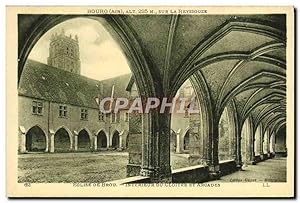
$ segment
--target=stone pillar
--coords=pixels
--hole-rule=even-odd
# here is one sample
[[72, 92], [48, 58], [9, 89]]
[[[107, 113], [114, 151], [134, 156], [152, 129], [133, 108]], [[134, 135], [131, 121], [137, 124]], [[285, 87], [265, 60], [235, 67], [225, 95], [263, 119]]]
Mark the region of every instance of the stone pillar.
[[122, 141], [123, 143], [122, 135], [119, 135], [119, 149], [123, 149], [123, 144]]
[[19, 140], [19, 152], [21, 153], [25, 153], [26, 151], [26, 131], [24, 127], [22, 126], [20, 126], [19, 131], [19, 137], [20, 135]]
[[110, 126], [109, 129], [109, 135], [108, 133], [109, 140], [108, 147], [111, 148], [112, 148], [112, 143], [113, 135], [111, 131], [112, 131]]
[[53, 130], [49, 130], [49, 134], [50, 142], [49, 141], [50, 147], [50, 153], [53, 153], [55, 150], [55, 145], [54, 147], [55, 141], [54, 143], [55, 134]]
[[107, 137], [107, 146], [106, 144], [108, 150], [110, 146], [110, 134], [108, 132]]
[[264, 160], [264, 155], [263, 148], [264, 144], [263, 146], [264, 142], [264, 138], [262, 126], [260, 123], [259, 128], [259, 132], [260, 142], [260, 146], [259, 153], [260, 151], [259, 155], [260, 153], [260, 159], [263, 160]]
[[189, 164], [190, 166], [197, 165], [206, 165], [206, 157], [203, 148], [204, 143], [203, 142], [203, 136], [200, 135], [200, 115], [196, 114], [195, 115], [191, 115], [190, 120], [190, 127], [189, 134], [190, 138], [189, 147]]
[[97, 148], [97, 135], [95, 135], [94, 138], [94, 149], [96, 152]]
[[272, 157], [271, 156], [270, 151], [270, 133], [268, 128], [265, 132], [264, 147], [265, 153], [266, 153], [268, 158]]
[[171, 174], [170, 157], [170, 120], [171, 114], [167, 113], [152, 112], [148, 114], [144, 114], [142, 119], [143, 123], [142, 150], [142, 165], [141, 176], [148, 176], [151, 178], [151, 182], [171, 182], [172, 180]]
[[269, 145], [270, 149], [271, 157], [274, 157], [275, 155], [275, 135], [273, 132], [270, 137], [270, 147]]
[[[249, 144], [249, 154], [250, 152], [249, 156], [250, 162], [251, 164], [255, 164], [255, 132], [253, 128], [253, 123], [248, 123], [250, 124]], [[250, 120], [248, 121], [250, 122]]]
[[241, 141], [242, 137], [241, 134], [241, 130], [240, 126], [238, 126], [236, 134], [236, 158], [235, 156], [236, 166], [237, 168], [241, 168], [242, 166], [242, 162], [241, 147]]
[[182, 144], [181, 139], [180, 132], [176, 132], [176, 153], [181, 153], [182, 152], [181, 147], [181, 142]]
[[71, 134], [70, 143], [69, 151], [73, 151], [73, 147], [74, 143], [73, 136]]
[[22, 153], [26, 152], [26, 137], [25, 133], [21, 133], [21, 145], [20, 152]]
[[[254, 154], [254, 130], [252, 129], [253, 127], [251, 121], [251, 119], [247, 118], [242, 129], [242, 139], [243, 149], [246, 151], [243, 151], [243, 161], [245, 165], [250, 164], [255, 164], [254, 161], [255, 161]], [[244, 139], [246, 140], [243, 140]]]
[[47, 135], [45, 135], [46, 139], [46, 145], [45, 152], [49, 152], [49, 136]]
[[242, 128], [241, 135], [242, 140], [241, 138], [241, 147], [242, 161], [244, 166], [248, 166], [247, 165], [249, 161], [249, 131], [248, 118], [244, 123], [244, 124]]
[[270, 151], [270, 132], [268, 129], [268, 133], [267, 136], [268, 134], [267, 139], [267, 151], [269, 155]]
[[78, 134], [75, 134], [74, 137], [74, 150], [77, 151], [78, 149]]
[[[230, 157], [234, 159], [235, 161], [237, 158], [237, 149], [238, 145], [237, 144], [238, 140], [236, 139], [238, 139], [236, 135], [235, 131], [229, 131], [230, 135], [229, 133], [229, 153]], [[231, 129], [230, 127], [229, 129]]]
[[220, 176], [220, 170], [218, 152], [218, 148], [219, 134], [218, 121], [217, 121], [214, 119], [212, 130], [212, 135], [209, 136], [209, 142], [210, 144], [207, 149], [208, 157], [207, 163], [208, 163], [210, 177], [213, 179], [218, 179]]
[[129, 138], [128, 146], [129, 158], [129, 162], [127, 165], [127, 175], [128, 177], [141, 175], [140, 174], [142, 161], [142, 118], [140, 114], [136, 114], [132, 113], [128, 116], [130, 116], [129, 121], [129, 125], [128, 140]]

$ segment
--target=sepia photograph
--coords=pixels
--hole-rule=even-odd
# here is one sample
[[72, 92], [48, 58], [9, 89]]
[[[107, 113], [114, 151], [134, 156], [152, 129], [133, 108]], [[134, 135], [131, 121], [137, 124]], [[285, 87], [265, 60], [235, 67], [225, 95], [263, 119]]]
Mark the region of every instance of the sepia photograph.
[[288, 7], [76, 7], [11, 7], [7, 8], [7, 57], [7, 107], [14, 112], [7, 115], [7, 197], [217, 197], [256, 197], [289, 198], [294, 197], [295, 138], [294, 129], [294, 7]]

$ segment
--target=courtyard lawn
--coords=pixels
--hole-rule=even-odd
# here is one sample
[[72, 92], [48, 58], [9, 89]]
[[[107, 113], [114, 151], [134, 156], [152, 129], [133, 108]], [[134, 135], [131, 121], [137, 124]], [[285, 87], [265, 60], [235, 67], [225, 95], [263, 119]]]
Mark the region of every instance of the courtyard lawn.
[[[103, 182], [125, 178], [126, 178], [126, 166], [128, 162], [128, 152], [123, 152], [103, 151], [105, 152], [91, 153], [88, 152], [84, 153], [57, 153], [51, 154], [47, 153], [41, 154], [36, 153], [19, 155], [18, 162], [19, 160], [18, 166], [19, 170], [18, 177], [19, 182], [43, 183], [47, 182], [51, 183], [66, 182], [64, 183], [78, 182]], [[171, 154], [171, 161], [172, 169], [187, 167], [188, 163], [187, 156], [178, 154]]]

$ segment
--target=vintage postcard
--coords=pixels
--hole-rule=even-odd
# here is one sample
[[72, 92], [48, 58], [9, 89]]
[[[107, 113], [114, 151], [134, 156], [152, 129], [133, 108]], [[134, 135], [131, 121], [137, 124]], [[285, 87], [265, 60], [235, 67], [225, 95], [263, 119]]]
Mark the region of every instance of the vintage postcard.
[[7, 197], [113, 197], [138, 197], [143, 198], [160, 197], [215, 198], [219, 197], [242, 198], [270, 197], [275, 198], [293, 198], [295, 182], [294, 85], [294, 7], [111, 7], [91, 6], [71, 7], [7, 6], [6, 12], [7, 54], [6, 70], [7, 86]]

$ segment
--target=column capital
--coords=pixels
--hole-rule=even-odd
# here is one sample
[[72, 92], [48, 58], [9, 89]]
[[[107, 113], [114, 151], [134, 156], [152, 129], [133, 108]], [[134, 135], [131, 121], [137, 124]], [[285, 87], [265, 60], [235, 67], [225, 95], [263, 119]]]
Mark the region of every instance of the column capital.
[[22, 134], [26, 134], [26, 130], [24, 126], [20, 126], [19, 129], [21, 133]]
[[55, 132], [53, 129], [49, 129], [49, 134], [50, 136], [54, 136]]

